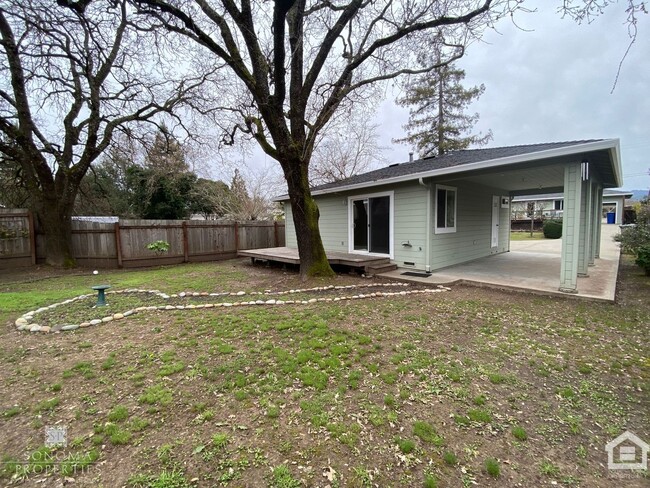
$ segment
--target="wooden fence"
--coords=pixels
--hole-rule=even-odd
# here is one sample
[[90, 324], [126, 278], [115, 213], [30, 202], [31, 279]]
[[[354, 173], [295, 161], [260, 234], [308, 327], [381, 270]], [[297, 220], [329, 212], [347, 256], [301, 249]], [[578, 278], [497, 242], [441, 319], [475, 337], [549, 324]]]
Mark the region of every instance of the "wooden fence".
[[[124, 220], [114, 223], [72, 220], [72, 241], [73, 255], [80, 266], [109, 268], [116, 267], [137, 267], [190, 262], [219, 260], [235, 258], [238, 250], [285, 246], [284, 222], [249, 221], [245, 222], [157, 220]], [[0, 269], [28, 266], [45, 260], [45, 236], [40, 233], [30, 212], [23, 210], [12, 210], [0, 209]], [[147, 249], [147, 245], [158, 240], [166, 241], [171, 246], [167, 252], [159, 253]]]

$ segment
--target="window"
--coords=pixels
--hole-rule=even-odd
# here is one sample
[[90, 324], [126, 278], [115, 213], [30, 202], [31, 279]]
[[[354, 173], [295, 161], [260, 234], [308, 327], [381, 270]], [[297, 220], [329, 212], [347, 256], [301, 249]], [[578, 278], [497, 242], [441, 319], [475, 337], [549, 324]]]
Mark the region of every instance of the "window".
[[555, 200], [554, 203], [554, 210], [563, 210], [563, 200]]
[[436, 185], [436, 194], [435, 203], [436, 207], [435, 212], [435, 233], [449, 233], [456, 232], [457, 200], [457, 193], [456, 188], [439, 185]]

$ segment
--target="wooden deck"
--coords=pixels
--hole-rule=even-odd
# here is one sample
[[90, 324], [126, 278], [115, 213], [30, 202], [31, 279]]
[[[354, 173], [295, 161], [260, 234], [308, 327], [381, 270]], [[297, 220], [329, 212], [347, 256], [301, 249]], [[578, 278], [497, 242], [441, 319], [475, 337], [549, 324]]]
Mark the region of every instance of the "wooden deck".
[[[340, 252], [327, 252], [327, 259], [331, 265], [342, 265], [357, 268], [363, 268], [366, 272], [373, 271], [377, 272], [381, 268], [395, 265], [390, 265], [390, 261], [387, 257], [365, 255]], [[238, 251], [238, 256], [243, 257], [250, 257], [253, 262], [258, 261], [270, 261], [300, 265], [300, 259], [298, 253], [298, 249], [285, 247], [275, 247], [269, 248]]]

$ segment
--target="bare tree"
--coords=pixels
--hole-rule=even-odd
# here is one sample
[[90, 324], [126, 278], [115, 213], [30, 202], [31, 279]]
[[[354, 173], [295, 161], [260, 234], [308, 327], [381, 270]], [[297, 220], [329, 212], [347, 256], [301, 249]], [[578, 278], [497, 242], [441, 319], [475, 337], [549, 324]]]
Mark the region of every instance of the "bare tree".
[[241, 173], [237, 168], [233, 176], [229, 190], [226, 196], [217, 203], [217, 208], [224, 217], [239, 221], [254, 220], [267, 220], [274, 219], [276, 215], [276, 207], [271, 198], [279, 193], [271, 168], [251, 169]]
[[[319, 134], [340, 108], [373, 95], [372, 86], [402, 75], [427, 72], [462, 56], [466, 45], [481, 35], [483, 29], [517, 9], [522, 0], [383, 0], [276, 0], [272, 2], [253, 0], [132, 0], [142, 14], [147, 14], [172, 32], [179, 34], [205, 48], [216, 62], [225, 63], [239, 83], [232, 82], [233, 93], [224, 96], [235, 123], [226, 136], [233, 137], [239, 130], [253, 137], [265, 152], [280, 163], [287, 183], [301, 262], [301, 275], [330, 275], [332, 271], [327, 261], [318, 227], [319, 211], [309, 189], [309, 166]], [[441, 31], [444, 35], [443, 56], [440, 63], [414, 68], [418, 52], [431, 46], [431, 37]]]
[[342, 122], [323, 131], [323, 136], [314, 149], [311, 163], [310, 180], [311, 184], [321, 184], [345, 179], [374, 169], [386, 161], [381, 153], [386, 149], [379, 144], [378, 124], [373, 124], [369, 113], [352, 111], [347, 117], [342, 118]]
[[46, 237], [46, 261], [53, 265], [74, 265], [71, 249], [71, 216], [81, 181], [91, 165], [109, 145], [116, 132], [132, 132], [136, 124], [151, 122], [162, 114], [172, 114], [204, 82], [205, 76], [177, 80], [160, 55], [166, 48], [162, 39], [153, 42], [155, 33], [139, 29], [130, 21], [131, 9], [125, 0], [102, 0], [81, 2], [34, 0], [0, 0], [0, 143], [2, 157], [18, 166], [30, 197], [30, 202]]
[[[603, 14], [606, 8], [610, 7], [611, 3], [619, 3], [609, 0], [563, 0], [562, 5], [558, 10], [565, 16], [567, 16], [581, 25], [583, 22], [590, 23], [597, 17]], [[613, 93], [616, 87], [624, 61], [635, 43], [638, 35], [638, 25], [639, 15], [644, 14], [648, 15], [648, 0], [625, 0], [624, 3], [627, 16], [626, 20], [628, 35], [630, 41], [619, 63], [611, 91]]]

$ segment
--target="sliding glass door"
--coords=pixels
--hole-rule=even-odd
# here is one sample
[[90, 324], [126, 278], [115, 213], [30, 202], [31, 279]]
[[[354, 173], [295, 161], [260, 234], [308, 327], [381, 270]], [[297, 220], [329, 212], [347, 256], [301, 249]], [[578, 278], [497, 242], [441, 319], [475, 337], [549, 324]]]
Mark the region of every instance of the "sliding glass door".
[[351, 250], [362, 252], [367, 252], [377, 254], [390, 254], [391, 200], [391, 196], [387, 195], [380, 196], [354, 199], [350, 200], [351, 207], [352, 243]]

